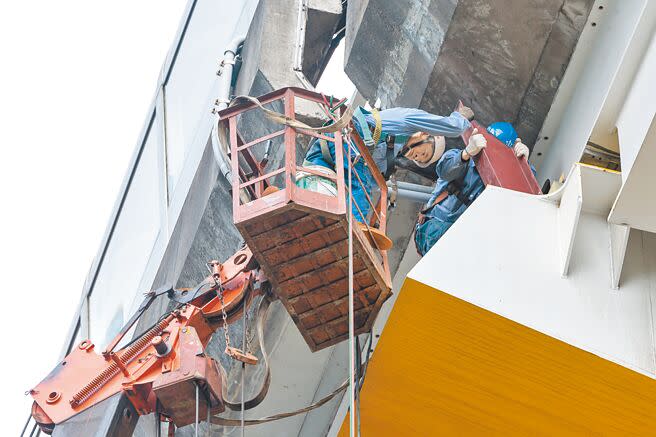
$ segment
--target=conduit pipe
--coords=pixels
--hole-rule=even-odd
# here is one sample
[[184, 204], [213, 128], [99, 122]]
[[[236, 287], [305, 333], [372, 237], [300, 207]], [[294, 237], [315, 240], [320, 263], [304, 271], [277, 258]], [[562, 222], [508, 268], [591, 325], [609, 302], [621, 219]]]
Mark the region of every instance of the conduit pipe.
[[433, 188], [417, 184], [399, 181], [388, 181], [387, 184], [388, 188], [393, 192], [396, 197], [422, 203], [427, 203], [431, 196]]
[[[431, 194], [433, 190], [433, 187], [417, 184], [406, 182], [400, 181], [396, 181], [396, 186], [400, 189], [406, 190], [426, 193]], [[390, 188], [393, 188], [393, 183], [389, 180], [386, 185]]]
[[[242, 35], [233, 39], [228, 45], [224, 53], [223, 59], [221, 63], [222, 67], [221, 79], [219, 87], [219, 93], [217, 101], [216, 113], [228, 107], [230, 100], [230, 92], [235, 60], [239, 47], [245, 40], [245, 36]], [[230, 162], [227, 150], [228, 145], [221, 145], [219, 140], [218, 129], [219, 116], [217, 115], [216, 119], [213, 125], [211, 136], [212, 147], [214, 155], [220, 170], [231, 186], [233, 182]]]
[[423, 203], [427, 203], [432, 194], [423, 192], [415, 191], [398, 188], [396, 191], [397, 198], [401, 198], [406, 199], [412, 201]]

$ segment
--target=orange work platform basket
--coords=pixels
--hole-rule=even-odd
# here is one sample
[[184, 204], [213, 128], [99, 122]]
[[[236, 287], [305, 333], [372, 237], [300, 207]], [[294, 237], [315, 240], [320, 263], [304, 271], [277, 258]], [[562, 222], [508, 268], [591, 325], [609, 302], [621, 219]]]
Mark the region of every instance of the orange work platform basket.
[[[311, 349], [315, 351], [348, 339], [348, 236], [347, 187], [345, 181], [343, 137], [339, 131], [330, 136], [286, 124], [279, 124], [266, 117], [257, 102], [249, 101], [220, 111], [220, 130], [228, 135], [233, 178], [233, 216], [235, 224], [271, 283], [273, 292], [279, 297]], [[355, 330], [357, 334], [369, 331], [383, 303], [391, 294], [391, 281], [386, 251], [378, 248], [374, 240], [370, 240], [353, 220], [353, 269]], [[323, 109], [330, 116], [328, 100], [323, 95], [298, 88], [284, 88], [257, 98], [264, 108], [283, 114], [290, 120], [296, 120], [295, 107], [302, 105], [315, 110]], [[374, 178], [372, 196], [367, 198], [370, 204], [371, 218], [366, 226], [378, 225], [378, 230], [384, 233], [387, 204], [387, 188], [368, 151], [360, 141], [353, 142]], [[333, 172], [303, 164], [304, 153], [313, 137], [334, 143], [336, 168]], [[327, 188], [313, 191], [298, 181], [317, 176]]]

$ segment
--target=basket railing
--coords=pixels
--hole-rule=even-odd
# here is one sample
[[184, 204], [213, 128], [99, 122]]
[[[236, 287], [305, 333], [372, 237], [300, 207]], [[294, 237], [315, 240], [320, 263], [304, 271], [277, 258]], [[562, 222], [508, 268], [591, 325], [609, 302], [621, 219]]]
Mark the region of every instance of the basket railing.
[[[219, 127], [227, 132], [233, 179], [232, 183], [233, 217], [235, 224], [257, 219], [263, 214], [293, 202], [307, 208], [320, 210], [335, 216], [344, 215], [347, 211], [347, 187], [345, 175], [345, 145], [349, 150], [358, 150], [352, 164], [363, 159], [372, 177], [372, 193], [365, 196], [370, 210], [363, 226], [378, 228], [381, 232], [386, 233], [387, 201], [387, 186], [369, 151], [354, 129], [349, 128], [350, 135], [344, 139], [341, 130], [330, 135], [279, 123], [272, 131], [245, 142], [239, 132], [239, 117], [247, 113], [260, 110], [259, 105], [252, 101], [246, 101], [219, 112]], [[334, 143], [335, 157], [335, 174], [331, 175], [300, 164], [297, 152], [298, 136]], [[284, 109], [284, 115], [290, 120], [297, 120], [296, 101], [303, 100], [319, 105], [329, 114], [326, 95], [299, 88], [290, 87], [281, 89], [257, 98], [261, 106], [277, 104]], [[273, 141], [282, 136], [280, 147], [284, 147], [284, 155], [277, 168], [267, 171], [267, 164], [257, 160], [253, 147]], [[307, 190], [296, 185], [296, 179], [299, 171], [333, 181], [336, 187], [336, 196]], [[368, 241], [389, 280], [388, 252], [377, 247], [375, 240]], [[362, 186], [367, 182], [368, 176], [353, 169], [352, 182], [358, 181]], [[261, 113], [263, 126], [267, 120], [265, 114]], [[339, 115], [345, 113], [345, 107], [341, 107]], [[354, 225], [354, 233], [361, 231]], [[277, 189], [266, 189], [274, 184]]]

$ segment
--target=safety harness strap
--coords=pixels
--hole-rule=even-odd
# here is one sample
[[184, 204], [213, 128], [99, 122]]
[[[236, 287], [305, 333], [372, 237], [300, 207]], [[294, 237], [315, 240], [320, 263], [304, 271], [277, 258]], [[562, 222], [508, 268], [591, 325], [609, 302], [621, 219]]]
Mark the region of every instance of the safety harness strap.
[[431, 212], [435, 206], [439, 204], [443, 201], [450, 195], [455, 195], [458, 200], [462, 203], [468, 207], [471, 205], [472, 201], [462, 193], [462, 184], [457, 180], [452, 180], [446, 187], [442, 192], [440, 192], [432, 204], [428, 206], [424, 209], [420, 211], [420, 216], [424, 216]]
[[319, 140], [322, 156], [325, 162], [331, 166], [331, 167], [335, 168], [335, 163], [330, 153], [329, 147], [327, 141], [323, 139], [319, 139]]
[[447, 185], [446, 190], [450, 195], [455, 195], [458, 200], [466, 206], [469, 207], [472, 202], [469, 198], [462, 193], [463, 187], [461, 181], [457, 180], [453, 180]]
[[375, 146], [379, 143], [382, 133], [382, 120], [379, 113], [378, 109], [374, 108], [372, 110], [372, 115], [375, 121], [375, 125], [373, 135], [373, 140]]
[[[370, 149], [374, 147], [378, 143], [375, 142], [366, 120], [366, 117], [359, 106], [353, 113], [353, 117], [358, 123], [361, 129], [362, 137], [364, 143], [366, 147]], [[378, 114], [377, 126], [378, 124], [378, 120], [380, 120], [380, 116]], [[382, 127], [382, 121], [381, 124], [381, 129]], [[379, 137], [380, 139], [380, 132]]]
[[384, 174], [385, 179], [389, 179], [390, 176], [394, 173], [395, 169], [395, 158], [396, 156], [394, 152], [394, 146], [396, 139], [394, 135], [387, 135], [386, 140], [386, 153], [385, 157], [386, 161], [386, 170]]

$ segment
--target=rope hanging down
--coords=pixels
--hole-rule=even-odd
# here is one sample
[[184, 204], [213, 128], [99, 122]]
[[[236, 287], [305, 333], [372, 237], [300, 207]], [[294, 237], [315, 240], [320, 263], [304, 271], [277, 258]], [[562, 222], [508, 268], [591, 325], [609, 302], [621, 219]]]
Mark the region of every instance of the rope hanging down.
[[[269, 295], [265, 295], [259, 305], [257, 319], [257, 329], [260, 347], [266, 368], [266, 372], [265, 381], [259, 393], [255, 397], [250, 400], [245, 402], [245, 410], [251, 409], [260, 404], [264, 398], [268, 390], [270, 383], [270, 372], [267, 353], [263, 343], [263, 327], [268, 309], [272, 301]], [[287, 412], [277, 414], [257, 419], [244, 420], [243, 426], [250, 426], [262, 424], [286, 418], [309, 412], [324, 405], [348, 388], [350, 377], [332, 392], [315, 402], [303, 408]], [[239, 427], [243, 425], [241, 419], [231, 419], [218, 416], [211, 416], [211, 423], [214, 425]], [[369, 359], [369, 353], [367, 353], [367, 360], [363, 363], [358, 363], [358, 385], [357, 390], [359, 391], [363, 382]], [[229, 402], [224, 391], [225, 404], [230, 410], [237, 411], [241, 411], [241, 402]], [[371, 340], [372, 332], [370, 336], [368, 352], [371, 346]]]
[[[259, 393], [253, 398], [245, 402], [244, 407], [245, 410], [251, 409], [260, 404], [266, 395], [268, 391], [270, 383], [270, 371], [267, 353], [263, 341], [263, 327], [269, 307], [272, 301], [268, 294], [263, 297], [258, 307], [257, 322], [257, 331], [260, 345], [266, 370], [265, 380]], [[306, 407], [296, 410], [265, 417], [258, 419], [244, 420], [243, 425], [248, 426], [256, 425], [282, 419], [311, 411], [325, 404], [347, 388], [349, 383], [348, 379], [331, 393]], [[213, 415], [210, 422], [215, 425], [228, 426], [242, 426], [241, 419], [230, 419]], [[237, 411], [241, 411], [241, 402], [231, 402], [227, 400], [227, 394], [224, 387], [224, 403], [230, 410]]]
[[[348, 387], [348, 381], [346, 381], [334, 391], [328, 395], [304, 408], [288, 412], [278, 414], [257, 419], [244, 420], [244, 426], [249, 426], [261, 424], [294, 416], [311, 411], [325, 404]], [[215, 416], [211, 417], [211, 423], [215, 425], [228, 426], [241, 426], [241, 419], [231, 419]]]
[[[355, 409], [355, 399], [356, 393], [355, 382], [355, 348], [354, 303], [353, 260], [353, 215], [352, 211], [353, 205], [352, 182], [352, 161], [351, 144], [347, 139], [348, 146], [347, 151], [348, 191], [349, 197], [347, 218], [348, 216], [348, 309], [349, 357], [349, 408], [350, 412], [349, 419], [350, 437], [354, 437], [357, 411]], [[360, 212], [362, 220], [366, 222], [366, 218]]]
[[[262, 353], [265, 369], [265, 378], [260, 390], [254, 397], [244, 402], [244, 410], [252, 409], [261, 403], [267, 395], [270, 386], [271, 376], [268, 355], [264, 343], [263, 325], [264, 325], [269, 307], [272, 301], [269, 295], [265, 294], [259, 304], [256, 321], [258, 338], [260, 349]], [[229, 401], [228, 399], [226, 386], [224, 384], [223, 389], [223, 397], [225, 406], [231, 410], [236, 411], [241, 411], [242, 405], [242, 401]], [[241, 423], [241, 420], [236, 420], [238, 427]]]

